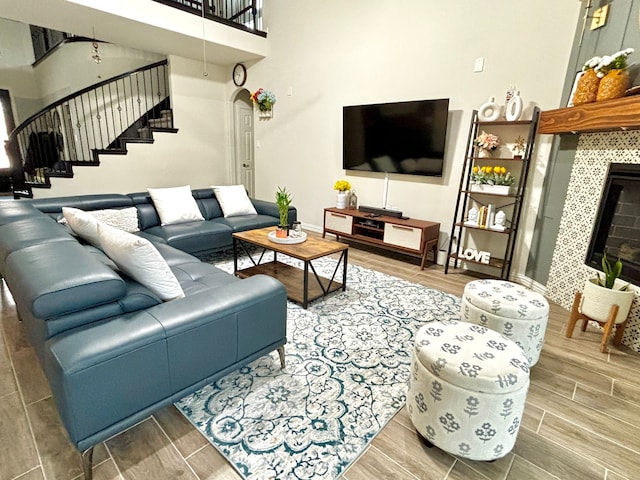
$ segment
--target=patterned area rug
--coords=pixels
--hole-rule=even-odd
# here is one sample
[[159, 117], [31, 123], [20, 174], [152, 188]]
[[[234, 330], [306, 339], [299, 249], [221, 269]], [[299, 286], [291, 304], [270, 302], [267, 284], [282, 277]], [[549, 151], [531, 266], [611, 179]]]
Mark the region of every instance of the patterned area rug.
[[[364, 451], [367, 445], [404, 404], [414, 336], [420, 326], [429, 321], [459, 318], [459, 301], [457, 297], [349, 264], [347, 289], [311, 303], [307, 311], [295, 303], [288, 302], [286, 369], [282, 371], [276, 351], [261, 358], [178, 402], [176, 406], [229, 461], [246, 479], [335, 479]], [[320, 259], [313, 264], [321, 275], [330, 276], [337, 263], [331, 259]], [[212, 262], [227, 271], [232, 271], [232, 262], [226, 259]], [[249, 266], [245, 258], [239, 267]]]

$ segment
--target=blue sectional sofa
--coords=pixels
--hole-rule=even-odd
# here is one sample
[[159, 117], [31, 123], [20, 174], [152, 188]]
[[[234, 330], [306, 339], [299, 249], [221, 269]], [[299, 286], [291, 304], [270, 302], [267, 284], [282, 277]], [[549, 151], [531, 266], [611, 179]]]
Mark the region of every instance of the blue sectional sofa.
[[[85, 478], [90, 480], [93, 446], [144, 419], [155, 410], [171, 403], [262, 355], [277, 349], [283, 364], [286, 338], [286, 293], [283, 284], [272, 278], [261, 275], [241, 280], [199, 260], [190, 254], [226, 248], [232, 244], [232, 232], [278, 224], [279, 217], [275, 203], [252, 200], [258, 214], [224, 218], [212, 190], [202, 189], [191, 192], [205, 220], [165, 226], [161, 225], [152, 201], [146, 193], [81, 196], [0, 202], [0, 271], [13, 296], [27, 335], [37, 353], [51, 387], [62, 420], [70, 439], [82, 454]], [[136, 207], [141, 230], [138, 234], [152, 241], [179, 282], [186, 297], [163, 302], [147, 288], [114, 268], [108, 257], [98, 248], [84, 243], [58, 222], [63, 206], [89, 210]], [[295, 208], [290, 209], [289, 219], [296, 220]]]

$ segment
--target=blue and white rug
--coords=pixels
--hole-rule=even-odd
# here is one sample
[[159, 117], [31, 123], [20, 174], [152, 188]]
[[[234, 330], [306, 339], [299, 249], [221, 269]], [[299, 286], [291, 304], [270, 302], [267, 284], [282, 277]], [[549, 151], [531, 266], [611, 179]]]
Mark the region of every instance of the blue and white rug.
[[[420, 326], [429, 321], [459, 318], [459, 301], [458, 297], [349, 264], [347, 289], [311, 303], [307, 311], [295, 303], [288, 302], [286, 369], [282, 371], [276, 351], [261, 358], [178, 402], [176, 406], [229, 461], [246, 479], [335, 479], [363, 452], [368, 444], [404, 404], [414, 336]], [[320, 275], [330, 276], [337, 263], [331, 259], [321, 259], [313, 262]], [[232, 262], [226, 259], [216, 266], [232, 272]]]

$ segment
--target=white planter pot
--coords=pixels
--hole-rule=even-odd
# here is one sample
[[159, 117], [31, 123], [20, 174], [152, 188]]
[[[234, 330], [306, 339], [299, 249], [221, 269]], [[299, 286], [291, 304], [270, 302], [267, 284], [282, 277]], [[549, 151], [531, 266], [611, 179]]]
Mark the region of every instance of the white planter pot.
[[619, 307], [618, 313], [615, 320], [615, 324], [623, 323], [627, 318], [636, 293], [633, 289], [620, 292], [619, 288], [623, 287], [627, 282], [616, 279], [613, 290], [598, 285], [598, 281], [596, 278], [587, 280], [582, 295], [582, 302], [580, 308], [581, 313], [594, 320], [601, 322], [606, 322], [608, 318], [612, 305], [617, 304]]
[[474, 184], [471, 184], [470, 188], [472, 192], [478, 192], [492, 194], [505, 195], [509, 195], [511, 192], [511, 186], [503, 185]]

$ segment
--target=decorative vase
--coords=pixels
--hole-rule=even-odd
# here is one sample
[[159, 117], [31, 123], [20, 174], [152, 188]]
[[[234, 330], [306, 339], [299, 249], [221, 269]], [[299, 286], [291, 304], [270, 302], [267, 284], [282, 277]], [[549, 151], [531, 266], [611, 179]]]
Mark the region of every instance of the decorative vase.
[[340, 208], [343, 209], [347, 207], [347, 192], [345, 191], [339, 191], [337, 194], [336, 208]]
[[613, 69], [606, 74], [600, 81], [596, 99], [598, 101], [618, 98], [622, 97], [629, 86], [630, 81], [628, 71], [621, 69]]
[[273, 117], [273, 111], [272, 109], [268, 109], [262, 110], [261, 108], [258, 112], [258, 117], [262, 119], [268, 119]]
[[578, 82], [572, 101], [573, 105], [577, 105], [594, 102], [596, 100], [598, 92], [598, 87], [601, 81], [594, 70], [590, 69], [583, 73]]
[[478, 153], [478, 158], [490, 158], [492, 157], [492, 153], [491, 150], [482, 148], [479, 148]]
[[505, 117], [507, 121], [515, 121], [519, 120], [522, 114], [524, 105], [522, 99], [519, 94], [521, 92], [516, 91], [510, 99], [505, 107]]
[[481, 105], [478, 110], [478, 119], [481, 121], [495, 121], [499, 118], [500, 114], [500, 107], [495, 101], [495, 97], [490, 97], [487, 102]]

